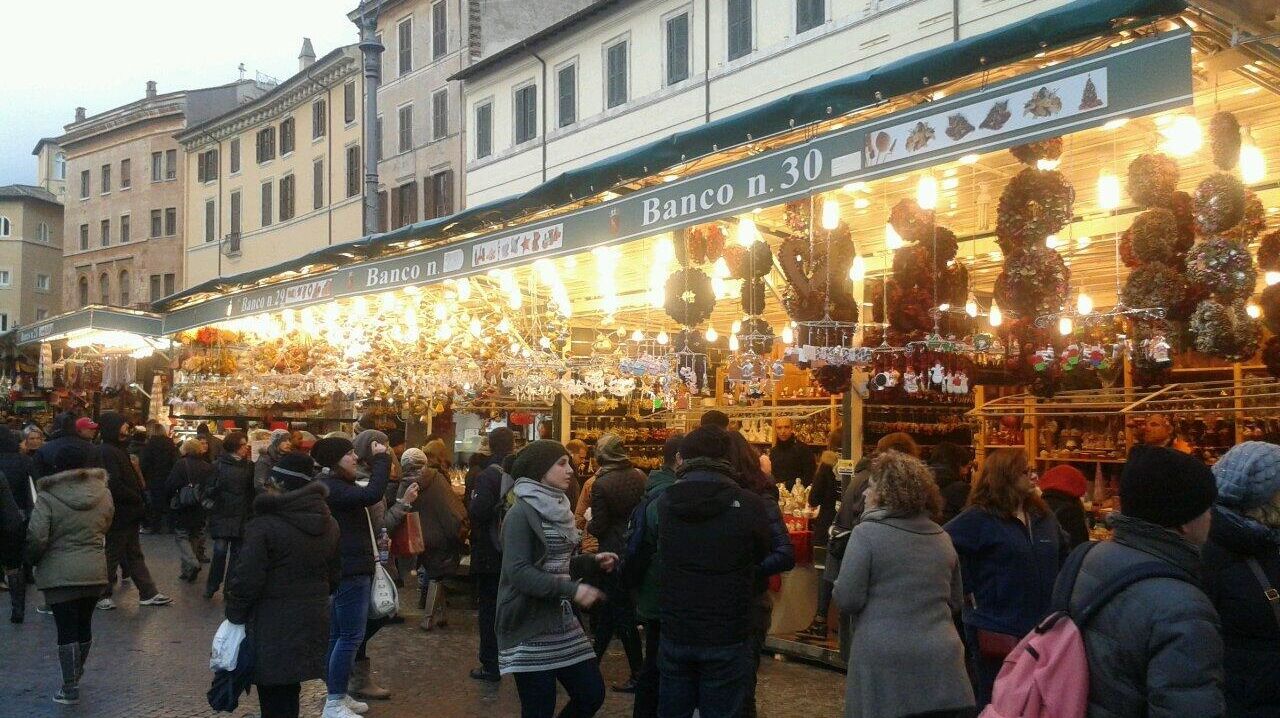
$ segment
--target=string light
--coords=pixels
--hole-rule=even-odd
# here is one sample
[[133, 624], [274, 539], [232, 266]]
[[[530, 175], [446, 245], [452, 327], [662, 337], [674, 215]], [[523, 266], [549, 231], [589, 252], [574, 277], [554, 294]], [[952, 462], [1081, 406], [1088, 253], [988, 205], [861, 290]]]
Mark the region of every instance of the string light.
[[791, 326], [787, 324], [783, 329], [781, 333], [781, 338], [784, 344], [792, 344], [794, 340], [794, 332]]
[[1160, 150], [1175, 157], [1185, 157], [1193, 154], [1201, 148], [1203, 141], [1202, 133], [1199, 123], [1192, 115], [1180, 114], [1158, 131], [1165, 137], [1165, 141], [1160, 144]]
[[1081, 315], [1087, 315], [1093, 312], [1094, 307], [1094, 303], [1091, 297], [1082, 290], [1077, 299], [1077, 313]]
[[1260, 306], [1253, 302], [1249, 302], [1246, 307], [1246, 311], [1249, 317], [1253, 319], [1257, 319], [1261, 317], [1262, 312]]
[[1119, 177], [1111, 173], [1105, 171], [1099, 175], [1097, 189], [1099, 208], [1108, 211], [1116, 209], [1120, 204], [1121, 198]]
[[728, 347], [730, 351], [735, 352], [739, 351], [740, 345], [737, 335], [730, 335], [728, 342]]
[[1063, 336], [1068, 336], [1073, 332], [1074, 327], [1072, 319], [1068, 316], [1064, 316], [1059, 319], [1058, 326], [1059, 333]]
[[979, 309], [976, 298], [973, 292], [971, 291], [968, 296], [965, 306], [965, 311], [968, 316], [972, 318], [977, 317]]
[[856, 282], [865, 280], [866, 268], [865, 260], [861, 254], [855, 254], [849, 272], [849, 279]]
[[1253, 138], [1250, 129], [1246, 128], [1239, 155], [1239, 166], [1242, 180], [1247, 184], [1255, 184], [1262, 181], [1266, 175], [1265, 157]]
[[917, 203], [922, 209], [929, 210], [935, 209], [937, 205], [938, 195], [938, 184], [936, 179], [931, 175], [925, 174], [919, 179], [916, 190]]
[[833, 231], [838, 228], [840, 221], [840, 210], [839, 203], [833, 198], [828, 197], [824, 199], [822, 205], [821, 224], [823, 229], [827, 231]]
[[659, 332], [655, 339], [658, 344], [663, 346], [667, 345], [669, 341], [669, 336], [664, 330]]
[[991, 306], [989, 311], [988, 318], [990, 326], [995, 327], [999, 327], [1003, 321], [1003, 314], [999, 306], [997, 301], [993, 298]]
[[639, 329], [635, 329], [631, 335], [631, 340], [635, 342], [642, 342], [644, 339], [644, 335]]
[[718, 334], [714, 328], [709, 326], [706, 331], [704, 335], [707, 342], [712, 343], [716, 342], [718, 339]]

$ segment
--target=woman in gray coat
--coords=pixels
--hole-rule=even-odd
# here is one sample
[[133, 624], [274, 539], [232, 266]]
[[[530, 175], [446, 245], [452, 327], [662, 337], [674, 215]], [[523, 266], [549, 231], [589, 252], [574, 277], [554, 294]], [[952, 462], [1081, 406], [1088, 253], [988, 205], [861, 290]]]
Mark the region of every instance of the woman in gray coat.
[[842, 612], [849, 615], [853, 629], [846, 684], [846, 718], [894, 718], [923, 715], [939, 718], [968, 715], [975, 701], [965, 668], [963, 645], [952, 621], [962, 602], [959, 560], [948, 536], [930, 517], [941, 512], [941, 497], [928, 467], [917, 459], [897, 451], [885, 451], [871, 461], [865, 511], [850, 536], [832, 596]]

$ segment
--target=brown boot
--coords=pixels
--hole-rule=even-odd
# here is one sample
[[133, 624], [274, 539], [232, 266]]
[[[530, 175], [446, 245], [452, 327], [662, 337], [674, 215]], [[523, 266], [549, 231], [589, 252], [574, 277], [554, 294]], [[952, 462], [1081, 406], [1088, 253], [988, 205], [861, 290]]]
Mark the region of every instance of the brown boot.
[[391, 696], [391, 692], [384, 688], [377, 686], [372, 679], [370, 661], [366, 659], [356, 659], [349, 681], [349, 693], [358, 698], [369, 700], [388, 700]]

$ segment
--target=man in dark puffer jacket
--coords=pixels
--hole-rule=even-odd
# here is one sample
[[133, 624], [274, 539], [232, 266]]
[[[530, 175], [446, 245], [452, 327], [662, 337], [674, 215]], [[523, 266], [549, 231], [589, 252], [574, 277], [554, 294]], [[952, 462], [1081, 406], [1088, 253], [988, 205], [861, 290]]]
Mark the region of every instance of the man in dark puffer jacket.
[[125, 570], [139, 591], [140, 606], [162, 606], [173, 602], [170, 598], [159, 592], [149, 572], [139, 539], [139, 531], [147, 510], [143, 482], [127, 450], [131, 427], [123, 416], [115, 412], [105, 412], [100, 417], [99, 428], [102, 441], [100, 448], [101, 463], [108, 475], [108, 485], [115, 511], [111, 526], [106, 537], [106, 556], [109, 582], [98, 608], [105, 610], [114, 608], [112, 579], [118, 566]]

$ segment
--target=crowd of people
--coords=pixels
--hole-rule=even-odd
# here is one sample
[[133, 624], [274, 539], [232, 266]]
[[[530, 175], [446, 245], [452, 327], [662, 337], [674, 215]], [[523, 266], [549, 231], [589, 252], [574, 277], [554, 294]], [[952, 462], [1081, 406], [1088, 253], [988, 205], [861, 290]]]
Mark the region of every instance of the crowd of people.
[[[778, 422], [775, 449], [762, 455], [719, 411], [709, 411], [696, 429], [666, 439], [662, 467], [646, 474], [632, 464], [620, 436], [605, 434], [593, 446], [542, 438], [523, 444], [507, 426], [493, 429], [468, 461], [464, 492], [454, 492], [450, 449], [439, 437], [409, 448], [402, 433], [371, 430], [322, 437], [276, 430], [254, 459], [245, 433], [200, 434], [176, 444], [159, 423], [140, 438], [119, 414], [59, 415], [52, 432], [0, 427], [0, 551], [16, 624], [25, 620], [26, 587], [33, 578], [55, 620], [62, 681], [54, 701], [75, 704], [92, 643], [93, 612], [114, 608], [122, 578], [133, 582], [143, 607], [169, 604], [148, 571], [138, 534], [172, 532], [181, 560], [180, 580], [195, 583], [206, 566], [205, 598], [223, 593], [227, 621], [243, 626], [258, 655], [252, 677], [264, 718], [298, 716], [301, 682], [325, 681], [324, 718], [351, 718], [391, 692], [376, 684], [367, 651], [370, 640], [397, 617], [370, 611], [378, 581], [416, 579], [422, 631], [447, 625], [445, 586], [468, 551], [478, 610], [477, 682], [514, 681], [525, 717], [587, 718], [599, 712], [607, 691], [599, 666], [614, 636], [623, 644], [629, 678], [611, 689], [634, 694], [634, 717], [731, 718], [756, 715], [755, 679], [772, 612], [768, 579], [795, 566], [794, 548], [778, 506], [778, 483], [805, 482], [827, 556], [814, 623], [801, 634], [825, 639], [835, 629], [847, 656], [845, 716], [971, 716], [1012, 687], [998, 677], [1021, 641], [1056, 610], [1078, 616], [1088, 667], [1088, 716], [1280, 716], [1280, 689], [1272, 679], [1280, 657], [1280, 446], [1250, 441], [1231, 449], [1213, 468], [1170, 448], [1138, 446], [1120, 476], [1120, 508], [1108, 518], [1113, 540], [1089, 543], [1084, 511], [1085, 477], [1067, 464], [1038, 475], [1024, 452], [1004, 448], [987, 454], [978, 473], [960, 447], [935, 446], [926, 464], [909, 434], [886, 435], [842, 483], [837, 439], [820, 455], [795, 441], [787, 421]], [[1114, 586], [1157, 563], [1160, 577]], [[560, 688], [569, 702], [555, 713]], [[842, 620], [827, 625], [833, 604]]]

